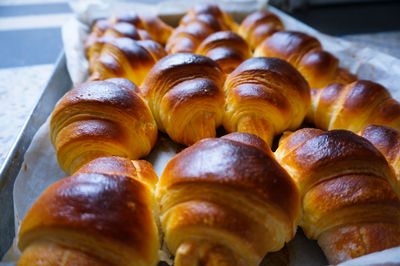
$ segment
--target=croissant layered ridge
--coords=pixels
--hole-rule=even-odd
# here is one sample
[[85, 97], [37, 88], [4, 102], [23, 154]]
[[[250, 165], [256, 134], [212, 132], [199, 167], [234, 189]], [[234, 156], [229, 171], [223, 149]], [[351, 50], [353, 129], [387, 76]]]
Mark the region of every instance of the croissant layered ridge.
[[299, 194], [295, 185], [288, 175], [275, 160], [269, 148], [261, 139], [254, 135], [246, 133], [234, 133], [231, 135], [240, 135], [220, 138], [209, 138], [200, 141], [178, 154], [169, 162], [160, 179], [157, 190], [157, 198], [160, 203], [160, 217], [165, 236], [165, 241], [169, 250], [175, 255], [175, 265], [198, 265], [202, 263], [206, 265], [258, 265], [267, 252], [280, 250], [286, 242], [293, 238], [296, 230], [299, 213]]
[[152, 112], [160, 130], [167, 133], [170, 137], [174, 141], [188, 146], [203, 138], [212, 137], [216, 137], [216, 129], [222, 122], [224, 103], [223, 84], [225, 79], [225, 75], [216, 62], [204, 56], [188, 53], [179, 53], [164, 57], [152, 68], [145, 80], [142, 87], [143, 94]]
[[91, 32], [85, 42], [85, 46], [86, 50], [101, 37], [105, 36], [126, 37], [136, 40], [146, 40], [150, 39], [163, 45], [164, 45], [171, 34], [173, 30], [173, 28], [162, 21], [162, 20], [155, 16], [143, 15], [139, 15], [134, 12], [124, 12], [115, 14], [108, 19], [99, 19], [94, 22], [92, 26]]
[[317, 240], [325, 254], [330, 264], [337, 264], [344, 261], [371, 253], [400, 245], [400, 206], [399, 191], [394, 174], [383, 155], [367, 140], [347, 130], [334, 130], [326, 132], [318, 129], [305, 128], [292, 133], [284, 135], [275, 154], [278, 161], [288, 172], [299, 187], [302, 204], [302, 216], [300, 224], [307, 237]]
[[392, 167], [396, 175], [397, 183], [398, 187], [400, 187], [400, 131], [390, 127], [374, 125], [367, 125], [360, 133], [360, 135], [370, 141], [385, 157], [389, 163]]
[[97, 81], [87, 82], [75, 88], [66, 94], [58, 103], [52, 113], [50, 124], [50, 138], [56, 150], [58, 162], [63, 170], [71, 174], [84, 164], [98, 157], [115, 155], [135, 159], [140, 158], [148, 154], [155, 143], [157, 138], [157, 125], [146, 102], [137, 94], [138, 88], [128, 80], [116, 79], [111, 79], [104, 81]]
[[229, 73], [233, 71], [237, 66], [245, 60], [251, 57], [251, 51], [248, 45], [244, 39], [237, 34], [231, 31], [221, 31], [212, 34], [207, 37], [199, 46], [196, 51], [197, 54], [201, 54], [207, 56], [216, 61], [225, 73]]
[[269, 57], [276, 57], [284, 59], [290, 63], [305, 77], [311, 88], [322, 88], [332, 83], [338, 82], [346, 84], [356, 80], [356, 76], [345, 69], [339, 67], [339, 60], [332, 54], [322, 49], [321, 43], [315, 38], [302, 32], [290, 31], [281, 31], [274, 33], [268, 37], [255, 49], [254, 56], [260, 57], [264, 56]]
[[217, 5], [209, 4], [198, 4], [189, 10], [185, 16], [181, 20], [177, 28], [173, 32], [166, 45], [167, 52], [171, 54], [185, 52], [189, 52], [194, 53], [201, 42], [211, 34], [220, 31], [235, 31], [237, 26], [233, 19], [226, 13], [221, 10]]
[[294, 130], [300, 126], [308, 110], [311, 101], [309, 85], [297, 70], [288, 63], [281, 59], [277, 58], [250, 58], [237, 67], [232, 73], [228, 75], [224, 87], [226, 100], [225, 107], [225, 113], [223, 123], [225, 129], [229, 132], [246, 132], [255, 134], [271, 145], [274, 136], [288, 129]]
[[89, 69], [90, 75], [89, 80], [101, 80], [118, 77], [128, 79], [136, 84], [140, 85], [149, 71], [158, 60], [167, 55], [167, 53], [161, 45], [151, 40], [141, 40], [137, 41], [126, 37], [116, 38], [114, 37], [104, 36], [97, 41], [89, 50], [88, 54], [89, 62]]
[[253, 51], [262, 41], [274, 33], [278, 31], [284, 31], [284, 26], [282, 22], [277, 15], [271, 12], [264, 10], [254, 12], [247, 16], [240, 25], [238, 29], [238, 33], [245, 39], [250, 46]]
[[388, 90], [380, 84], [366, 80], [359, 80], [346, 85], [338, 83], [331, 84], [320, 90], [312, 89], [312, 104], [307, 116], [308, 121], [314, 123], [316, 127], [324, 130], [341, 129], [349, 130], [355, 133], [359, 133], [366, 125], [377, 125], [388, 126], [400, 130], [400, 103], [393, 98]]
[[158, 254], [160, 243], [157, 221], [158, 206], [154, 196], [155, 185], [158, 179], [150, 163], [143, 161], [131, 161], [127, 159], [116, 157], [102, 157], [94, 160], [85, 165], [73, 175], [57, 182], [49, 187], [36, 201], [28, 212], [22, 223], [18, 236], [19, 240], [18, 245], [22, 253], [18, 265], [148, 265], [157, 265], [159, 259]]

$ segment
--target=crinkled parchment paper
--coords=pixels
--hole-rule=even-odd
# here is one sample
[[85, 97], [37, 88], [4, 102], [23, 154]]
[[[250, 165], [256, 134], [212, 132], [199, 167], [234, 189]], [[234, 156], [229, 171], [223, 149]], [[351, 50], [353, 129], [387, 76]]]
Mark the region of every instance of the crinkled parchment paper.
[[[92, 0], [90, 1], [70, 1], [76, 16], [64, 25], [62, 33], [67, 60], [68, 70], [75, 85], [84, 82], [88, 76], [88, 65], [85, 55], [83, 43], [90, 30], [89, 25], [96, 19], [102, 17], [109, 17], [112, 13], [130, 9], [139, 12], [167, 17], [176, 14], [184, 14], [194, 3], [202, 1], [170, 1], [144, 0], [134, 3], [126, 1], [123, 2]], [[352, 73], [356, 73], [360, 79], [368, 79], [380, 83], [390, 90], [395, 99], [400, 100], [400, 60], [369, 48], [364, 48], [344, 40], [323, 34], [285, 14], [274, 8], [269, 8], [281, 18], [287, 29], [305, 32], [318, 38], [325, 49], [331, 52], [340, 59], [340, 65], [349, 69]], [[58, 166], [54, 149], [50, 142], [49, 135], [49, 120], [38, 131], [26, 153], [24, 163], [15, 182], [14, 193], [15, 226], [17, 232], [21, 221], [32, 204], [49, 185], [67, 176]], [[326, 265], [325, 257], [316, 242], [306, 239], [302, 232], [298, 232], [294, 240], [287, 245], [291, 265]], [[146, 159], [153, 163], [156, 173], [160, 176], [167, 162], [181, 149], [162, 134], [154, 149]], [[381, 265], [385, 263], [396, 265], [400, 265], [400, 247], [375, 253], [343, 263], [342, 265]], [[249, 13], [265, 6], [266, 0], [224, 0], [217, 3], [225, 10], [238, 14]], [[14, 240], [13, 246], [3, 259], [2, 265], [14, 265], [20, 255]]]

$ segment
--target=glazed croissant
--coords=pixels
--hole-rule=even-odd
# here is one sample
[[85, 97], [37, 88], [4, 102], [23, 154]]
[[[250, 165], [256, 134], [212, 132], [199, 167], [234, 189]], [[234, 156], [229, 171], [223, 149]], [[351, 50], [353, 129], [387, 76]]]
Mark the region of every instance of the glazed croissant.
[[386, 158], [389, 163], [393, 168], [395, 172], [398, 186], [400, 183], [400, 131], [393, 128], [384, 126], [368, 125], [361, 131], [360, 135], [370, 141]]
[[147, 101], [157, 123], [159, 129], [169, 135], [173, 141], [186, 145], [190, 145], [201, 139], [209, 137], [215, 137], [216, 133], [216, 128], [221, 125], [224, 109], [224, 97], [222, 89], [225, 75], [219, 67], [216, 62], [205, 56], [187, 53], [179, 53], [171, 55], [165, 57], [155, 64], [151, 70], [143, 83], [142, 92]]
[[137, 14], [133, 13], [126, 13], [124, 14], [120, 14], [112, 17], [111, 20], [117, 22], [125, 22], [130, 23], [136, 26], [139, 30], [141, 29], [148, 33], [152, 40], [156, 41], [162, 45], [165, 45], [168, 39], [173, 32], [173, 28], [162, 21], [162, 20], [155, 16], [142, 15], [138, 16]]
[[97, 21], [93, 26], [92, 31], [86, 39], [85, 42], [85, 51], [90, 60], [90, 51], [92, 46], [99, 42], [102, 37], [113, 37], [117, 38], [122, 37], [126, 37], [135, 40], [151, 40], [151, 36], [144, 30], [137, 29], [134, 25], [126, 22], [119, 22], [115, 24], [110, 24], [112, 23], [107, 20], [102, 19]]
[[90, 162], [73, 175], [57, 182], [48, 188], [33, 205], [22, 222], [18, 236], [19, 240], [18, 246], [22, 253], [18, 265], [129, 265], [157, 265], [160, 242], [156, 220], [154, 216], [159, 211], [154, 195], [155, 185], [158, 179], [150, 163], [143, 161], [132, 161], [117, 157], [103, 157]]
[[174, 29], [155, 16], [140, 16], [133, 12], [129, 12], [127, 13], [121, 13], [113, 15], [110, 19], [100, 19], [95, 22], [92, 27], [92, 31], [85, 42], [85, 46], [88, 47], [103, 35], [111, 35], [121, 37], [128, 37], [136, 40], [141, 39], [151, 39], [163, 45], [164, 45]]
[[[90, 80], [102, 80], [114, 77], [122, 77], [127, 78], [139, 85], [148, 71], [157, 60], [166, 55], [164, 48], [155, 42], [165, 44], [173, 29], [156, 17], [139, 16], [134, 13], [126, 13], [115, 15], [109, 19], [99, 19], [93, 24], [92, 31], [85, 41], [85, 48], [89, 63]], [[134, 40], [148, 40], [145, 42], [135, 42], [127, 40], [113, 40], [116, 38], [126, 38]]]
[[282, 22], [279, 17], [272, 13], [268, 11], [262, 11], [257, 11], [252, 13], [246, 17], [240, 25], [238, 29], [238, 33], [247, 41], [252, 49], [254, 49], [266, 38], [278, 31], [284, 31], [284, 26]]
[[167, 165], [160, 179], [157, 189], [157, 198], [160, 203], [160, 217], [166, 243], [168, 248], [175, 256], [174, 266], [205, 265], [213, 266], [222, 265], [258, 265], [267, 252], [280, 250], [285, 243], [295, 236], [300, 205], [298, 190], [290, 177], [275, 160], [271, 151], [261, 139], [254, 135], [246, 133], [234, 133], [219, 139], [211, 138], [202, 140], [176, 155]]
[[227, 78], [224, 87], [226, 96], [225, 113], [223, 123], [225, 129], [229, 132], [234, 132], [238, 131], [252, 133], [260, 137], [271, 146], [274, 136], [281, 133], [285, 130], [289, 129], [293, 130], [299, 127], [305, 117], [311, 101], [309, 87], [307, 83], [298, 71], [288, 63], [281, 59], [277, 58], [250, 58], [237, 67]]
[[167, 42], [166, 49], [168, 53], [191, 52], [195, 52], [197, 48], [204, 39], [211, 34], [220, 31], [224, 31], [235, 30], [236, 25], [232, 18], [227, 14], [221, 11], [218, 6], [209, 4], [199, 4], [189, 10], [187, 14], [182, 18], [177, 28], [173, 32]]
[[339, 60], [330, 53], [322, 49], [320, 42], [315, 38], [304, 33], [291, 31], [281, 31], [273, 34], [262, 42], [256, 49], [253, 56], [264, 57], [279, 57], [291, 63], [305, 77], [311, 88], [321, 88], [335, 82], [345, 83], [349, 83], [356, 80], [356, 76], [342, 68], [338, 67]]
[[222, 31], [211, 34], [200, 44], [195, 53], [207, 56], [216, 61], [225, 73], [229, 73], [233, 71], [237, 66], [245, 60], [251, 57], [251, 51], [248, 45], [244, 39], [235, 33], [231, 31]]
[[136, 41], [127, 37], [119, 38], [104, 36], [91, 46], [88, 53], [89, 63], [90, 80], [102, 80], [117, 77], [128, 79], [136, 84], [140, 85], [151, 68], [158, 60], [166, 55], [166, 52], [161, 45], [151, 40], [146, 40]]
[[157, 125], [145, 101], [136, 93], [138, 90], [135, 85], [127, 80], [117, 79], [112, 79], [104, 81], [96, 81], [84, 83], [67, 93], [57, 104], [52, 114], [50, 124], [50, 138], [56, 150], [57, 158], [61, 168], [67, 173], [72, 174], [84, 164], [98, 157], [114, 155], [134, 159], [140, 158], [148, 154], [155, 143], [157, 136]]
[[326, 132], [318, 129], [305, 128], [284, 137], [275, 153], [277, 159], [292, 177], [299, 187], [302, 200], [302, 218], [300, 224], [307, 237], [318, 240], [320, 246], [324, 252], [330, 264], [336, 264], [360, 256], [400, 245], [400, 194], [398, 188], [396, 195], [395, 177], [384, 157], [369, 141], [349, 131], [343, 130], [334, 130]]
[[380, 85], [371, 81], [363, 80], [359, 80], [348, 85], [338, 84], [332, 84], [322, 89], [316, 90], [312, 90], [312, 106], [307, 115], [307, 120], [314, 123], [316, 127], [324, 130], [339, 129], [346, 129], [358, 133], [367, 125], [371, 124], [388, 126], [400, 130], [400, 103], [393, 99], [390, 93], [387, 89]]

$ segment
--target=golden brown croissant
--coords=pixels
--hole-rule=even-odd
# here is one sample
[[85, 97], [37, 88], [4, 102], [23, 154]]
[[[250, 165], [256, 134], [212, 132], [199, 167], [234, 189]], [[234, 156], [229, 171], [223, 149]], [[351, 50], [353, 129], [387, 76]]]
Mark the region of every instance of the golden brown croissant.
[[102, 157], [89, 162], [73, 175], [57, 182], [51, 186], [41, 195], [28, 212], [22, 223], [18, 236], [19, 240], [18, 246], [22, 252], [18, 265], [143, 265], [157, 265], [160, 240], [155, 215], [159, 212], [154, 192], [158, 179], [150, 163], [143, 161], [133, 161], [117, 157]]
[[[112, 26], [111, 22], [109, 20], [105, 19], [98, 19], [93, 23], [92, 28], [90, 33], [86, 39], [84, 43], [86, 55], [88, 52], [88, 51], [93, 44], [103, 35], [106, 30]], [[134, 27], [135, 29], [136, 31], [136, 27]]]
[[275, 160], [272, 152], [257, 136], [246, 133], [234, 133], [221, 138], [209, 138], [200, 141], [176, 155], [167, 165], [160, 179], [156, 193], [160, 204], [160, 217], [168, 249], [175, 255], [175, 266], [204, 265], [214, 266], [221, 265], [259, 265], [266, 252], [280, 250], [285, 243], [295, 236], [300, 207], [299, 192], [290, 177]]
[[400, 130], [400, 103], [393, 99], [390, 93], [387, 89], [380, 85], [371, 81], [363, 80], [359, 80], [348, 85], [338, 84], [332, 84], [322, 89], [312, 90], [312, 106], [307, 115], [307, 120], [314, 123], [316, 127], [324, 130], [339, 129], [346, 129], [358, 133], [367, 125], [371, 124], [389, 126]]
[[398, 184], [400, 185], [400, 131], [393, 128], [384, 126], [369, 125], [364, 128], [360, 134], [363, 137], [369, 140], [386, 158], [389, 163], [393, 168], [395, 172]]
[[244, 39], [235, 33], [231, 31], [221, 31], [212, 34], [207, 37], [199, 46], [196, 51], [197, 54], [201, 54], [209, 57], [218, 63], [225, 73], [229, 73], [233, 71], [237, 66], [245, 60], [251, 57], [251, 51], [248, 45]]
[[262, 42], [256, 49], [253, 56], [279, 57], [287, 61], [300, 71], [301, 74], [305, 77], [311, 88], [321, 88], [335, 82], [345, 83], [349, 83], [356, 80], [356, 76], [344, 69], [338, 67], [339, 60], [330, 53], [322, 49], [320, 42], [315, 38], [304, 33], [291, 31], [281, 31], [273, 34]]
[[260, 137], [271, 146], [274, 136], [288, 129], [294, 130], [300, 126], [306, 114], [310, 104], [310, 90], [308, 84], [297, 70], [288, 63], [281, 59], [277, 58], [250, 58], [237, 67], [227, 78], [224, 87], [226, 96], [225, 113], [223, 123], [225, 129], [229, 132], [234, 132], [238, 131], [252, 133]]
[[131, 24], [123, 22], [120, 22], [115, 24], [109, 28], [104, 32], [103, 36], [123, 37], [127, 37], [136, 40], [152, 40], [152, 39], [148, 32], [143, 30], [138, 29], [134, 26]]
[[316, 239], [323, 250], [330, 264], [336, 264], [360, 256], [400, 245], [400, 209], [399, 190], [395, 191], [396, 187], [394, 174], [383, 155], [367, 140], [349, 131], [343, 130], [334, 130], [326, 132], [318, 129], [307, 129], [299, 130], [283, 139], [275, 153], [277, 159], [292, 177], [299, 187], [302, 200], [302, 218], [300, 224], [307, 236], [312, 239]]
[[191, 52], [195, 52], [197, 48], [204, 39], [211, 34], [220, 31], [224, 31], [235, 30], [236, 25], [232, 18], [226, 13], [221, 11], [218, 6], [209, 4], [199, 4], [192, 8], [188, 12], [181, 20], [178, 27], [173, 32], [167, 42], [166, 49], [168, 53]]
[[155, 143], [157, 136], [157, 125], [146, 103], [134, 90], [136, 86], [127, 80], [111, 79], [112, 80], [87, 82], [68, 92], [59, 102], [53, 111], [50, 123], [50, 136], [57, 153], [57, 158], [61, 168], [68, 173], [71, 174], [84, 164], [97, 157], [114, 155], [134, 159], [140, 158], [148, 154]]
[[134, 25], [124, 22], [120, 22], [115, 24], [111, 24], [108, 20], [99, 20], [94, 24], [93, 29], [91, 33], [85, 41], [85, 51], [90, 60], [91, 53], [90, 51], [92, 46], [97, 44], [97, 42], [101, 42], [100, 37], [126, 37], [135, 40], [151, 40], [150, 35], [146, 31], [142, 30], [138, 30]]
[[116, 38], [108, 36], [104, 36], [91, 46], [88, 53], [89, 63], [89, 70], [91, 75], [89, 80], [102, 80], [117, 77], [128, 79], [136, 84], [140, 85], [151, 68], [158, 60], [166, 55], [166, 52], [161, 45], [151, 40], [146, 40], [136, 41], [126, 37], [120, 38]]
[[171, 34], [173, 30], [173, 28], [166, 24], [157, 17], [153, 16], [140, 16], [135, 13], [129, 12], [131, 13], [122, 13], [114, 15], [109, 19], [100, 19], [95, 22], [92, 27], [92, 31], [85, 42], [85, 46], [87, 50], [99, 38], [105, 35], [108, 35], [122, 37], [128, 37], [137, 40], [151, 39], [163, 45], [164, 45]]
[[163, 45], [165, 45], [172, 32], [173, 32], [173, 28], [165, 23], [159, 18], [156, 16], [143, 15], [139, 15], [134, 12], [129, 12], [123, 13], [116, 14], [110, 18], [111, 23], [118, 23], [123, 22], [128, 23], [135, 26], [137, 29], [146, 31], [150, 35], [151, 39]]
[[266, 38], [278, 31], [284, 31], [284, 26], [282, 22], [279, 17], [272, 13], [268, 11], [262, 11], [257, 11], [252, 13], [246, 17], [240, 25], [238, 29], [238, 33], [247, 41], [252, 49], [254, 49]]
[[186, 145], [190, 145], [201, 139], [209, 137], [215, 137], [216, 133], [216, 128], [221, 125], [224, 109], [223, 83], [226, 76], [219, 67], [217, 63], [207, 57], [201, 55], [186, 53], [179, 53], [171, 55], [165, 57], [155, 64], [147, 76], [143, 83], [142, 90], [143, 94], [147, 101], [157, 123], [159, 129], [169, 135], [173, 141]]

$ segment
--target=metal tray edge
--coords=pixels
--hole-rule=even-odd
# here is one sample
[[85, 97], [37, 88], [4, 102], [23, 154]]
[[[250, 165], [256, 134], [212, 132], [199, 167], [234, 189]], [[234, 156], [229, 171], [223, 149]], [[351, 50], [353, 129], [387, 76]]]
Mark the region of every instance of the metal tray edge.
[[54, 70], [49, 79], [34, 108], [30, 113], [21, 130], [17, 138], [0, 169], [0, 210], [2, 218], [0, 221], [0, 258], [2, 258], [11, 245], [15, 235], [14, 228], [13, 186], [23, 162], [25, 153], [31, 143], [33, 137], [39, 128], [47, 119], [54, 107], [56, 103], [66, 92], [72, 88], [72, 82], [67, 70], [65, 53], [63, 49], [56, 62]]

